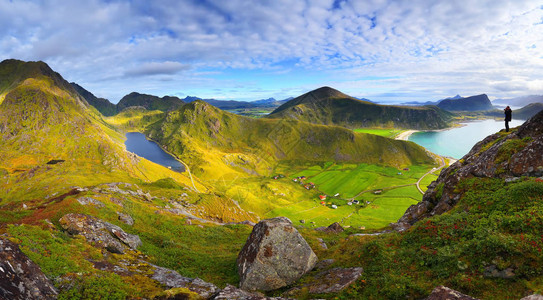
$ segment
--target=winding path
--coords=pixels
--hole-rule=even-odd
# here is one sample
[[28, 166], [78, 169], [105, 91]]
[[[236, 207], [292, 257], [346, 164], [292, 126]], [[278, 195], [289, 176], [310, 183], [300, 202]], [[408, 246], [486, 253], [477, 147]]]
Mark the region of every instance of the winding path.
[[426, 173], [421, 177], [419, 179], [416, 183], [417, 188], [421, 194], [425, 194], [424, 193], [420, 187], [420, 182], [428, 175], [445, 167], [446, 163], [445, 162], [445, 158], [441, 156], [438, 157], [441, 159], [441, 164], [438, 168], [434, 168], [429, 171]]

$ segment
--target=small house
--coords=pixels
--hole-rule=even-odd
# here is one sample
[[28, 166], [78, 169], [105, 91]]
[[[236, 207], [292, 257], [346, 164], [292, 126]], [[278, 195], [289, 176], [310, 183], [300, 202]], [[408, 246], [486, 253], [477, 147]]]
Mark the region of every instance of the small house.
[[357, 200], [353, 200], [354, 205], [355, 204], [359, 204], [359, 201]]
[[351, 206], [352, 204], [352, 202], [347, 202], [347, 205]]
[[332, 210], [333, 209], [337, 209], [337, 205], [331, 205]]
[[319, 195], [319, 199], [322, 200], [326, 200], [327, 196], [325, 195]]
[[337, 197], [341, 194], [339, 193], [337, 193], [333, 196], [336, 197]]
[[375, 190], [373, 193], [377, 195], [382, 194], [382, 190]]

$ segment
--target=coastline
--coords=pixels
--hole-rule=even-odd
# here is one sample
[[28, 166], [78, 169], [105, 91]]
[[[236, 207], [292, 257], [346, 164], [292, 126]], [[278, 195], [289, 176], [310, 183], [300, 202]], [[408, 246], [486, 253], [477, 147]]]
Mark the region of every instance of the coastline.
[[395, 137], [396, 140], [402, 140], [407, 141], [408, 139], [413, 133], [418, 132], [420, 131], [418, 130], [408, 130], [403, 132], [402, 132]]

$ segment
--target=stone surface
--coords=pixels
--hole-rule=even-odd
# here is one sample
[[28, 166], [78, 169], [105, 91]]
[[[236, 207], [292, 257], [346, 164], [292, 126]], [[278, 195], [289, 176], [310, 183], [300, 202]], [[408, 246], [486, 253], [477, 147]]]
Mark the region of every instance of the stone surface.
[[134, 222], [133, 218], [129, 215], [121, 212], [117, 212], [118, 218], [119, 220], [128, 225], [132, 225], [131, 226], [135, 223]]
[[466, 295], [454, 290], [444, 286], [437, 286], [432, 292], [426, 299], [427, 300], [477, 300], [477, 299]]
[[186, 288], [193, 292], [198, 293], [202, 298], [208, 299], [215, 295], [219, 290], [219, 288], [212, 284], [204, 281], [198, 278], [189, 278], [182, 276], [176, 271], [161, 267], [152, 265], [154, 268], [153, 274], [151, 278], [159, 282], [169, 288]]
[[[498, 133], [491, 135], [479, 142], [461, 159], [442, 171], [437, 180], [430, 184], [421, 202], [408, 208], [405, 214], [397, 222], [390, 225], [397, 231], [403, 231], [419, 220], [449, 211], [459, 201], [462, 191], [456, 189], [458, 182], [471, 177], [502, 178], [504, 183], [514, 181], [521, 176], [532, 177], [538, 177], [543, 175], [543, 111], [541, 111], [510, 134]], [[504, 157], [502, 147], [513, 144], [523, 145], [510, 156]]]
[[520, 300], [543, 300], [543, 296], [539, 294], [532, 294], [534, 295], [530, 295], [523, 298]]
[[18, 245], [6, 239], [0, 237], [0, 299], [20, 300], [33, 299], [56, 299], [57, 292], [52, 283], [43, 273], [40, 268], [23, 253], [19, 249]]
[[93, 198], [89, 197], [80, 197], [76, 199], [80, 204], [85, 205], [94, 205], [101, 208], [105, 206], [103, 203]]
[[486, 267], [484, 272], [484, 276], [487, 277], [499, 278], [508, 279], [514, 278], [515, 276], [513, 268], [507, 268], [503, 270], [499, 270], [496, 265], [491, 265], [487, 267]]
[[288, 285], [296, 281], [303, 275], [311, 270], [317, 262], [317, 257], [308, 244], [293, 226], [289, 219], [282, 217], [264, 220], [255, 225], [246, 243], [238, 256], [237, 261], [238, 272], [240, 277], [240, 287], [247, 291], [260, 290], [267, 291], [277, 289]]
[[124, 253], [129, 248], [135, 249], [142, 244], [139, 236], [126, 233], [120, 227], [88, 215], [71, 213], [64, 216], [59, 220], [62, 227], [69, 233], [75, 235], [81, 235], [85, 237], [87, 241], [98, 247], [107, 249], [109, 251], [115, 253]]
[[337, 222], [336, 222], [326, 227], [321, 227], [315, 228], [315, 230], [320, 231], [331, 233], [339, 233], [344, 231], [344, 228]]
[[359, 267], [355, 267], [353, 268], [336, 268], [317, 274], [312, 282], [304, 285], [300, 287], [296, 287], [290, 290], [285, 294], [289, 295], [294, 294], [302, 289], [306, 290], [311, 294], [315, 294], [336, 293], [346, 288], [357, 280], [363, 274], [363, 269]]
[[219, 292], [212, 300], [282, 300], [287, 298], [275, 297], [268, 297], [262, 296], [245, 291], [237, 288], [231, 285], [227, 285], [224, 289]]

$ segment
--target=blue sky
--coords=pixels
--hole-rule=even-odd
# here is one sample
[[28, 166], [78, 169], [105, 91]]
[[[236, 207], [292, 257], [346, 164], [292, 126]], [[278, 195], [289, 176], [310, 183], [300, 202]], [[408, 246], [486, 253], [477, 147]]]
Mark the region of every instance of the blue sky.
[[123, 96], [133, 91], [158, 95], [195, 96], [220, 99], [251, 100], [273, 97], [280, 99], [299, 95], [324, 85], [333, 87], [353, 96], [384, 102], [424, 101], [435, 100], [459, 94], [465, 96], [486, 93], [492, 99], [543, 93], [543, 6], [541, 1], [465, 0], [445, 1], [413, 0], [406, 1], [376, 0], [266, 0], [258, 1], [236, 0], [162, 0], [100, 1], [44, 0], [38, 1], [0, 0], [0, 59], [43, 60], [69, 81], [75, 81], [96, 95], [117, 102]]

